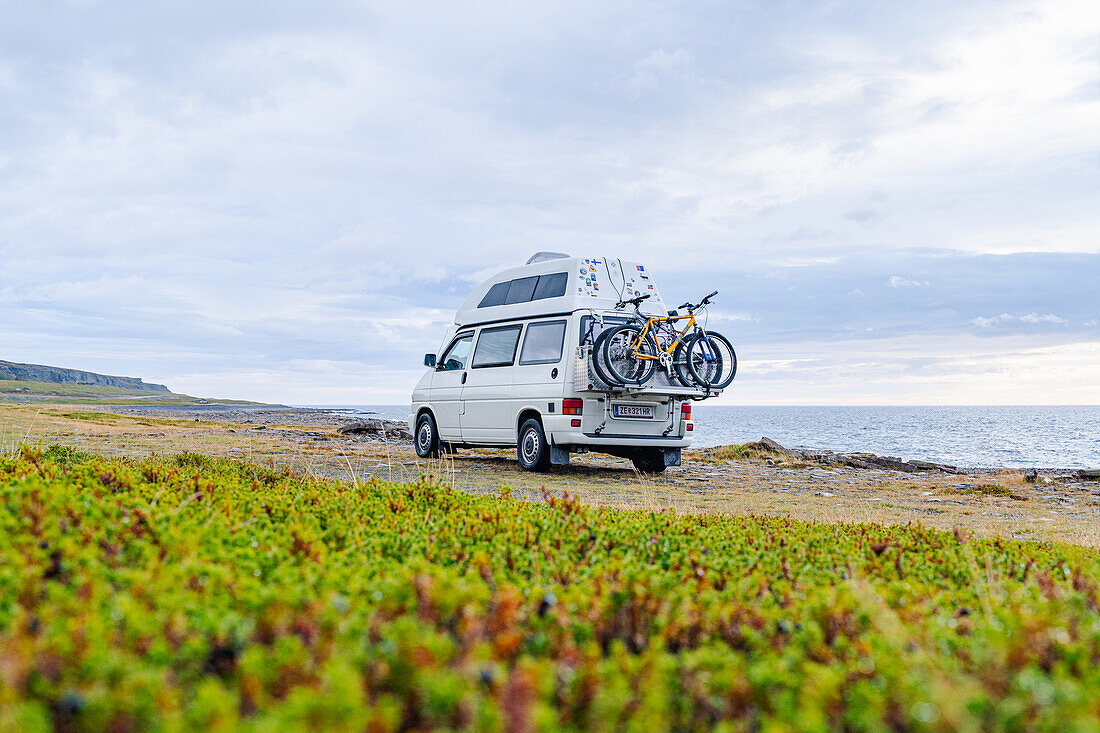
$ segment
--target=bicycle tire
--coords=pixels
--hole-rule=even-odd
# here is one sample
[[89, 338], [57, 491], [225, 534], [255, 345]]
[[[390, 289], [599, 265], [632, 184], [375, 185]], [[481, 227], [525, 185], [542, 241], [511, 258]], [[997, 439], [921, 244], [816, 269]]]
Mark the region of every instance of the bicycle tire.
[[605, 366], [601, 364], [601, 354], [603, 341], [611, 329], [605, 329], [598, 334], [592, 345], [592, 351], [591, 358], [593, 370], [598, 378], [605, 384], [612, 387], [623, 386], [617, 382], [607, 373]]
[[[627, 324], [608, 331], [603, 341], [600, 356], [610, 375], [620, 384], [640, 386], [649, 380], [655, 372], [657, 359], [636, 359], [627, 352], [631, 345], [637, 341], [643, 327]], [[636, 350], [656, 357], [658, 348], [651, 334], [646, 333]]]
[[[688, 367], [701, 385], [713, 390], [725, 389], [735, 377], [737, 368], [735, 351], [727, 338], [716, 332], [700, 331], [691, 341], [688, 347]], [[709, 380], [707, 373], [704, 369], [710, 371]], [[728, 355], [721, 355], [724, 350]]]

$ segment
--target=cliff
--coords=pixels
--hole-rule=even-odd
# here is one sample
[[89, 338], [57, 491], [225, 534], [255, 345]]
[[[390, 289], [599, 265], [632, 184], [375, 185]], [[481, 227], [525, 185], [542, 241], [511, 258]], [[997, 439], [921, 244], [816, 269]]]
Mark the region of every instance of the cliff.
[[40, 365], [16, 363], [0, 360], [0, 380], [13, 380], [111, 387], [149, 392], [170, 394], [170, 390], [164, 385], [146, 383], [139, 378], [106, 375], [79, 370]]

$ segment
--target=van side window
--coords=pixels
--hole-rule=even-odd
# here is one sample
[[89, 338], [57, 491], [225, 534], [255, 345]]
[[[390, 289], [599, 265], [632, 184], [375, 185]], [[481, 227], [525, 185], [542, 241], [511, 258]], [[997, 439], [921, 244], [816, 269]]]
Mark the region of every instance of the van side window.
[[565, 320], [556, 321], [538, 322], [528, 324], [520, 357], [519, 365], [546, 364], [555, 364], [561, 361], [566, 324]]
[[568, 273], [557, 273], [553, 274], [541, 275], [535, 288], [532, 300], [538, 300], [548, 298], [564, 296], [567, 288], [568, 280]]
[[528, 277], [511, 280], [505, 304], [512, 304], [528, 302], [531, 300], [539, 277], [537, 275]]
[[537, 300], [564, 296], [568, 286], [569, 273], [561, 272], [521, 278], [495, 283], [489, 290], [476, 307], [481, 308], [503, 305], [523, 303]]
[[460, 370], [465, 368], [466, 363], [472, 341], [473, 333], [469, 332], [461, 335], [448, 347], [439, 363], [437, 369], [446, 371], [453, 370]]
[[482, 329], [475, 348], [472, 363], [472, 368], [502, 366], [509, 366], [513, 364], [520, 333], [522, 326], [517, 324], [493, 328]]
[[503, 305], [507, 297], [511, 281], [507, 281], [494, 284], [487, 293], [477, 307], [479, 308], [493, 306]]

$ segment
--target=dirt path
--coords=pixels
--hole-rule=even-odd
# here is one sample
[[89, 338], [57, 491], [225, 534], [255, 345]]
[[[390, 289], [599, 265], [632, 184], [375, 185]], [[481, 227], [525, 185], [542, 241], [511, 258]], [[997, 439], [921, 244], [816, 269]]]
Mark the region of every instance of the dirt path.
[[15, 450], [21, 440], [32, 445], [58, 443], [108, 455], [141, 456], [189, 451], [288, 465], [304, 473], [333, 476], [348, 480], [410, 480], [429, 473], [460, 489], [478, 493], [499, 493], [504, 486], [515, 496], [541, 500], [543, 490], [574, 493], [586, 502], [607, 506], [695, 513], [765, 514], [828, 522], [918, 523], [947, 530], [959, 526], [977, 536], [999, 536], [1038, 541], [1055, 540], [1100, 548], [1100, 483], [1059, 478], [1028, 485], [1019, 470], [959, 476], [941, 473], [908, 474], [893, 471], [762, 460], [716, 460], [703, 452], [685, 452], [683, 465], [655, 478], [637, 474], [628, 461], [597, 455], [575, 456], [571, 467], [535, 475], [519, 470], [513, 451], [470, 450], [429, 462], [418, 459], [408, 443], [383, 442], [363, 436], [343, 436], [335, 431], [347, 418], [326, 411], [244, 406], [206, 406], [161, 408], [0, 404], [0, 450]]

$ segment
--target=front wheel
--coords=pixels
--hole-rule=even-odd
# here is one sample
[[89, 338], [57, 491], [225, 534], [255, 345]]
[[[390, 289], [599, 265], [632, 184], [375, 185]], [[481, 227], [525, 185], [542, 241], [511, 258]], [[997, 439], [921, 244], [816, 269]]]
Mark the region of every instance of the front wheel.
[[717, 332], [700, 331], [689, 343], [687, 349], [687, 365], [693, 376], [700, 385], [715, 390], [723, 389], [731, 383], [736, 375], [737, 365], [736, 353], [728, 339]]
[[601, 358], [610, 375], [620, 384], [638, 386], [642, 385], [653, 376], [658, 360], [658, 347], [651, 333], [646, 332], [643, 337], [641, 327], [632, 325], [624, 325], [611, 330], [603, 340]]
[[550, 463], [550, 448], [545, 436], [544, 430], [538, 420], [530, 418], [521, 425], [518, 436], [517, 447], [517, 456], [520, 466], [525, 470], [542, 472], [548, 470]]
[[422, 458], [434, 458], [439, 456], [440, 450], [440, 444], [436, 424], [430, 413], [425, 412], [418, 419], [416, 425], [416, 432], [414, 438], [414, 445], [417, 455]]

